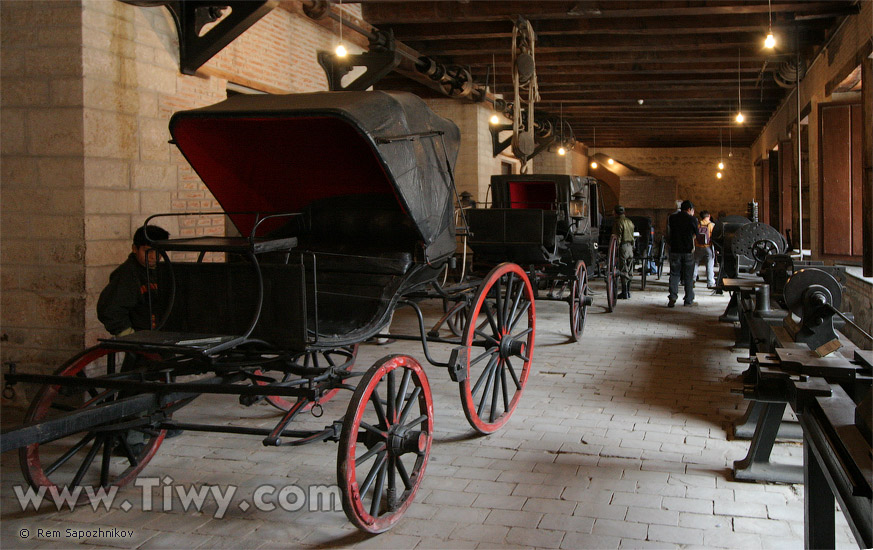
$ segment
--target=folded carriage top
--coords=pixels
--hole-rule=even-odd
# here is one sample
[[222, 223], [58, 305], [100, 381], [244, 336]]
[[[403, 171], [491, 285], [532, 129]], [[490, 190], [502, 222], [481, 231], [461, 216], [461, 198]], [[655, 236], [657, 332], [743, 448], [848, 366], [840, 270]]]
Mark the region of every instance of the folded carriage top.
[[[416, 95], [398, 92], [370, 91], [362, 92], [324, 92], [282, 95], [238, 95], [208, 107], [175, 113], [170, 122], [170, 132], [177, 146], [226, 212], [299, 212], [316, 200], [343, 196], [385, 194], [394, 196], [403, 212], [409, 216], [422, 241], [427, 260], [433, 260], [451, 255], [455, 249], [453, 210], [454, 191], [451, 173], [457, 157], [460, 137], [456, 124], [437, 115]], [[250, 233], [255, 217], [238, 214], [230, 217], [242, 234]]]

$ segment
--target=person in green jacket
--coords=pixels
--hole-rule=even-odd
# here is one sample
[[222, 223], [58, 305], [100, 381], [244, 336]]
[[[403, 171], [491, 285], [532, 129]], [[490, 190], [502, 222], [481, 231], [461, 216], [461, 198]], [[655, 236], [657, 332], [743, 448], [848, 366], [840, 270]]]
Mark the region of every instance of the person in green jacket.
[[613, 234], [616, 235], [619, 244], [618, 253], [618, 267], [622, 284], [622, 292], [616, 297], [619, 299], [630, 299], [630, 283], [632, 275], [634, 236], [635, 227], [632, 221], [625, 216], [625, 208], [619, 205], [614, 208], [616, 216], [613, 226]]

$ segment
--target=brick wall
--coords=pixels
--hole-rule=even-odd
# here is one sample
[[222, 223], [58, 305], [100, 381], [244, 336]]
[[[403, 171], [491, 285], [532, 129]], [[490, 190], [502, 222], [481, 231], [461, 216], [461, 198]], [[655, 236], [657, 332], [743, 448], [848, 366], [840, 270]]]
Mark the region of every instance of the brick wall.
[[0, 330], [0, 362], [14, 361], [24, 368], [33, 365], [56, 365], [83, 346], [84, 294], [84, 255], [83, 139], [85, 122], [82, 115], [82, 10], [79, 2], [65, 1], [54, 2], [0, 2], [2, 92], [0, 102], [2, 114], [2, 206], [0, 210], [0, 262], [2, 266], [2, 326]]
[[[730, 158], [726, 147], [723, 152], [717, 147], [699, 147], [701, 148], [618, 149], [618, 148], [598, 150], [626, 166], [639, 172], [650, 174], [654, 176], [675, 178], [678, 188], [678, 199], [691, 199], [697, 211], [708, 210], [714, 215], [723, 210], [729, 214], [745, 215], [748, 203], [753, 199], [753, 174], [748, 149], [733, 148]], [[722, 179], [716, 179], [717, 166], [720, 156], [726, 165]]]

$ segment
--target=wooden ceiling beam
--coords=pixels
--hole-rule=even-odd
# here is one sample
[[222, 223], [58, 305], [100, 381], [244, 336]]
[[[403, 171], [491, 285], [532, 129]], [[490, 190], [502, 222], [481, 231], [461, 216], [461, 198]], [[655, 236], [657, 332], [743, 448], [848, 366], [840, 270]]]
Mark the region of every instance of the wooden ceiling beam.
[[695, 6], [685, 2], [645, 2], [639, 1], [577, 2], [521, 1], [486, 2], [432, 1], [366, 1], [361, 2], [364, 19], [376, 26], [390, 22], [439, 23], [449, 23], [455, 21], [473, 21], [478, 22], [499, 21], [520, 14], [532, 21], [543, 19], [591, 19], [595, 20], [635, 18], [660, 18], [682, 16], [720, 16], [750, 14], [786, 13], [802, 15], [835, 12], [834, 5], [829, 1], [812, 2], [772, 2], [769, 7], [767, 2], [743, 3], [732, 1], [717, 1]]
[[[650, 36], [701, 34], [765, 33], [768, 29], [768, 18], [766, 14], [731, 16], [680, 16], [651, 19], [634, 18], [597, 20], [591, 19], [553, 19], [532, 21], [533, 28], [539, 38], [551, 36], [607, 35], [611, 37], [618, 33], [625, 35]], [[513, 18], [507, 17], [505, 21], [434, 23], [390, 23], [383, 26], [393, 31], [396, 38], [405, 41], [433, 41], [496, 38], [511, 38], [514, 24]], [[771, 27], [778, 31], [793, 32], [794, 22], [781, 18], [775, 18]], [[828, 17], [804, 20], [803, 28], [826, 28], [831, 22]]]

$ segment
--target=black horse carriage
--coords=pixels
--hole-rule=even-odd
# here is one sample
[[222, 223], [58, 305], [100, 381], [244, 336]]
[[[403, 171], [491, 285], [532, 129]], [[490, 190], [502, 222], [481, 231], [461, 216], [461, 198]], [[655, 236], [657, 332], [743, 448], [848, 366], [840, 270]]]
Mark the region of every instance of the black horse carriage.
[[568, 302], [570, 309], [570, 333], [572, 341], [577, 341], [583, 332], [587, 309], [592, 302], [588, 286], [588, 270], [596, 258], [598, 228], [600, 221], [599, 190], [595, 179], [569, 175], [538, 174], [534, 175], [492, 175], [490, 188], [493, 198], [490, 208], [466, 210], [466, 215], [471, 231], [467, 243], [473, 252], [473, 272], [482, 272], [503, 261], [509, 261], [527, 267], [535, 298]]
[[[264, 445], [300, 445], [324, 441], [338, 442], [337, 477], [346, 516], [360, 529], [374, 533], [386, 531], [400, 519], [420, 486], [434, 436], [434, 409], [428, 377], [415, 357], [389, 354], [364, 371], [353, 370], [357, 345], [385, 329], [398, 306], [412, 307], [418, 317], [424, 353], [431, 364], [446, 368], [458, 384], [465, 414], [476, 431], [489, 434], [506, 423], [518, 403], [530, 371], [535, 325], [533, 291], [523, 269], [502, 263], [478, 283], [443, 289], [433, 284], [455, 251], [453, 168], [460, 136], [456, 125], [433, 114], [420, 99], [410, 94], [379, 92], [334, 92], [281, 96], [238, 96], [209, 107], [175, 114], [169, 124], [173, 140], [224, 209], [241, 237], [178, 238], [150, 243], [163, 259], [155, 270], [162, 303], [154, 305], [161, 318], [158, 329], [105, 340], [69, 360], [52, 376], [9, 372], [5, 381], [41, 383], [22, 426], [3, 433], [2, 451], [18, 449], [24, 478], [34, 487], [121, 486], [135, 479], [156, 453], [169, 429], [259, 435]], [[173, 413], [203, 394], [234, 394], [244, 406], [267, 400], [284, 411], [273, 428], [174, 422]], [[418, 300], [435, 296], [463, 302], [468, 313], [460, 339], [426, 335]], [[353, 392], [344, 417], [315, 430], [293, 430], [287, 425], [303, 411], [320, 405], [341, 389]], [[447, 362], [432, 359], [428, 341], [452, 345]], [[138, 435], [142, 442], [132, 446], [130, 435]]]

